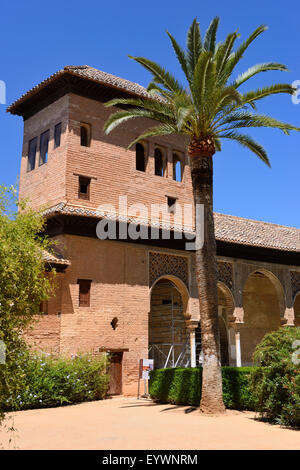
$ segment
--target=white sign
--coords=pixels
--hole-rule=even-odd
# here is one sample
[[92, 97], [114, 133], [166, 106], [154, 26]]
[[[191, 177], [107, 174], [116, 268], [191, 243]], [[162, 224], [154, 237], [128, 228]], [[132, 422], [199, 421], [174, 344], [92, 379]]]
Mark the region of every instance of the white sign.
[[140, 378], [147, 380], [149, 379], [149, 372], [154, 369], [154, 360], [152, 359], [140, 359], [140, 375], [139, 373]]

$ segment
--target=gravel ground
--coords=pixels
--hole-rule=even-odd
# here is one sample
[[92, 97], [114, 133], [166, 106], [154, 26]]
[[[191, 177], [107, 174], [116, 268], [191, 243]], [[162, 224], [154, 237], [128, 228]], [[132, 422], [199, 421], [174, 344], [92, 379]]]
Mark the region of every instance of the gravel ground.
[[[23, 411], [8, 415], [7, 426], [13, 424], [16, 430], [11, 436], [3, 426], [0, 430], [0, 447], [7, 449], [97, 449], [114, 450], [156, 449], [160, 450], [167, 449], [199, 450], [210, 449], [300, 449], [300, 432], [256, 420], [253, 412], [228, 411], [223, 416], [202, 416], [197, 409], [170, 405], [157, 405], [150, 400], [118, 397], [113, 399], [70, 406], [48, 409]], [[12, 437], [11, 443], [8, 437]]]

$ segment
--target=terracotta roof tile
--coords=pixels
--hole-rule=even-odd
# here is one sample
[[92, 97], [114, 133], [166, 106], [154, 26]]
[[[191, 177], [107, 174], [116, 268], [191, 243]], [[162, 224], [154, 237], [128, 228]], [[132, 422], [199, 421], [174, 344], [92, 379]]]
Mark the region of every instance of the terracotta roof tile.
[[218, 240], [246, 245], [253, 246], [277, 249], [280, 250], [300, 252], [300, 229], [254, 220], [242, 218], [225, 214], [215, 213], [215, 227], [216, 239]]
[[14, 108], [24, 101], [35, 94], [44, 87], [64, 74], [68, 73], [77, 76], [82, 77], [100, 84], [106, 84], [109, 86], [125, 91], [134, 95], [149, 98], [151, 97], [144, 87], [134, 82], [121, 78], [86, 65], [81, 65], [77, 66], [66, 66], [32, 88], [24, 94], [7, 108], [7, 112], [14, 112]]
[[43, 250], [43, 257], [44, 261], [49, 263], [52, 264], [58, 264], [67, 266], [71, 264], [69, 260], [63, 258], [58, 255], [54, 255], [53, 253], [49, 253], [48, 251]]
[[[217, 240], [237, 244], [252, 246], [295, 252], [300, 252], [300, 229], [264, 222], [218, 213], [214, 213], [215, 223], [215, 232]], [[48, 217], [59, 213], [67, 215], [77, 215], [98, 218], [116, 216], [111, 214], [99, 214], [96, 210], [87, 208], [80, 206], [74, 206], [62, 203], [45, 210], [44, 215]], [[128, 222], [147, 223], [148, 221], [143, 221], [132, 218], [127, 220]], [[167, 226], [160, 222], [161, 228], [167, 228]], [[123, 216], [117, 216], [117, 219], [123, 221]], [[171, 226], [171, 229], [179, 229], [175, 226]]]

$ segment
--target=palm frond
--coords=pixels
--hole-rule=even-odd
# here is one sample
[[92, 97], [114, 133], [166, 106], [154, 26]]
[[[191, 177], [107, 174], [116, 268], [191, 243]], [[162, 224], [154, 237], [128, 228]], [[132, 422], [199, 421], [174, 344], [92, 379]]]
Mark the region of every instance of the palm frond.
[[222, 147], [221, 144], [221, 140], [219, 138], [215, 137], [214, 139], [214, 143], [215, 145], [216, 151], [221, 151]]
[[150, 82], [147, 88], [147, 92], [154, 98], [162, 98], [162, 97], [168, 101], [169, 101], [172, 99], [173, 93], [162, 88], [157, 84], [153, 82]]
[[206, 32], [204, 40], [204, 47], [203, 45], [204, 50], [209, 51], [213, 54], [214, 54], [216, 45], [216, 37], [218, 26], [220, 21], [220, 17], [215, 17], [211, 22]]
[[300, 131], [300, 128], [284, 122], [278, 120], [266, 115], [253, 114], [249, 112], [238, 112], [228, 115], [224, 120], [220, 122], [220, 127], [229, 123], [230, 127], [225, 129], [220, 129], [219, 132], [223, 132], [224, 130], [228, 130], [238, 128], [261, 127], [277, 128], [281, 130], [288, 135], [289, 131], [293, 130]]
[[212, 57], [212, 51], [203, 51], [199, 57], [195, 68], [192, 85], [191, 89], [194, 101], [198, 109], [199, 110], [204, 98], [205, 88], [207, 75], [209, 67]]
[[186, 77], [189, 82], [190, 79], [190, 73], [185, 53], [184, 51], [172, 35], [167, 31], [167, 33], [170, 39], [177, 58]]
[[260, 144], [250, 137], [250, 136], [234, 132], [227, 132], [218, 136], [220, 137], [218, 138], [223, 138], [233, 140], [252, 151], [255, 154], [266, 164], [270, 167], [270, 162], [266, 151]]
[[202, 50], [202, 43], [200, 29], [199, 24], [195, 18], [192, 23], [188, 30], [187, 37], [187, 54], [186, 52], [188, 67], [189, 65], [189, 71], [190, 75], [193, 74], [196, 65], [200, 54]]
[[257, 64], [251, 67], [246, 71], [238, 76], [236, 80], [234, 81], [233, 86], [238, 87], [245, 82], [257, 74], [263, 72], [276, 70], [277, 71], [288, 71], [287, 67], [283, 64], [271, 62], [266, 63], [258, 64]]
[[145, 99], [131, 98], [127, 99], [121, 98], [116, 98], [109, 101], [104, 104], [105, 107], [120, 106], [132, 106], [147, 110], [156, 112], [171, 116], [173, 115], [172, 111], [170, 108], [170, 104], [156, 99]]
[[162, 125], [150, 128], [146, 131], [140, 135], [133, 141], [128, 145], [127, 150], [135, 144], [147, 138], [155, 136], [160, 136], [173, 134], [177, 134], [178, 132], [175, 126], [170, 125], [166, 124], [162, 124]]
[[242, 95], [244, 104], [253, 102], [271, 95], [281, 93], [286, 93], [291, 95], [294, 94], [294, 89], [292, 85], [290, 84], [277, 84], [269, 86], [263, 88], [252, 91], [250, 91]]
[[233, 33], [228, 35], [225, 42], [220, 45], [215, 55], [217, 73], [217, 77], [218, 77], [222, 76], [224, 69], [225, 66], [228, 60], [231, 55], [234, 44], [239, 35], [235, 32]]
[[195, 107], [192, 106], [188, 107], [179, 107], [177, 110], [177, 126], [178, 132], [182, 132], [184, 129], [188, 133], [189, 130], [192, 134], [192, 127], [189, 121], [194, 112], [194, 108]]
[[148, 59], [142, 57], [138, 57], [128, 56], [137, 62], [141, 65], [152, 74], [154, 82], [162, 85], [168, 90], [174, 92], [178, 92], [183, 91], [183, 88], [176, 78], [162, 67], [158, 64]]
[[218, 112], [222, 110], [222, 109], [226, 109], [228, 106], [232, 106], [237, 107], [242, 105], [243, 101], [243, 97], [234, 86], [229, 86], [219, 90], [217, 97], [217, 106], [214, 112]]
[[228, 78], [232, 73], [234, 69], [238, 62], [242, 59], [243, 55], [252, 42], [261, 34], [268, 29], [266, 25], [262, 25], [257, 28], [254, 31], [248, 38], [247, 40], [242, 43], [234, 54], [228, 62], [226, 68], [226, 72]]
[[104, 126], [104, 130], [107, 135], [118, 126], [126, 122], [131, 119], [138, 118], [146, 118], [172, 125], [175, 122], [170, 117], [158, 112], [152, 111], [145, 109], [132, 109], [128, 111], [120, 111], [113, 114], [108, 118]]

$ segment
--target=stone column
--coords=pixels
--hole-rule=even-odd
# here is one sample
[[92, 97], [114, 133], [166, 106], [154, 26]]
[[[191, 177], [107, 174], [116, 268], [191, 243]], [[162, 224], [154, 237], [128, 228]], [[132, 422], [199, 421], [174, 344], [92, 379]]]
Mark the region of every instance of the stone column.
[[281, 320], [282, 327], [283, 326], [295, 326], [294, 319], [295, 321], [295, 317], [294, 308], [292, 307], [288, 308], [286, 307], [285, 309], [284, 316]]
[[237, 323], [233, 323], [229, 326], [234, 330], [235, 336], [235, 351], [236, 367], [242, 367], [242, 363], [241, 346], [241, 335], [240, 337], [241, 329], [243, 323], [239, 323], [235, 322]]
[[165, 166], [167, 173], [167, 178], [169, 179], [173, 179], [173, 158], [172, 149], [168, 147], [167, 147], [165, 151], [165, 156], [166, 160], [165, 162]]
[[293, 292], [293, 288], [291, 280], [291, 274], [289, 270], [285, 268], [283, 276], [283, 281], [285, 297], [285, 306], [284, 310], [283, 315], [281, 318], [281, 325], [284, 326], [294, 326], [295, 324], [294, 303]]
[[189, 320], [188, 324], [187, 322], [187, 327], [189, 331], [190, 337], [190, 351], [191, 367], [196, 367], [196, 334], [195, 330], [197, 327], [199, 322], [194, 320]]
[[154, 143], [151, 141], [149, 141], [148, 144], [148, 153], [147, 158], [146, 173], [149, 174], [153, 175], [154, 173]]
[[243, 288], [245, 280], [245, 275], [242, 263], [235, 261], [233, 265], [233, 290], [235, 306], [234, 311], [230, 320], [234, 323], [244, 323], [243, 295]]

